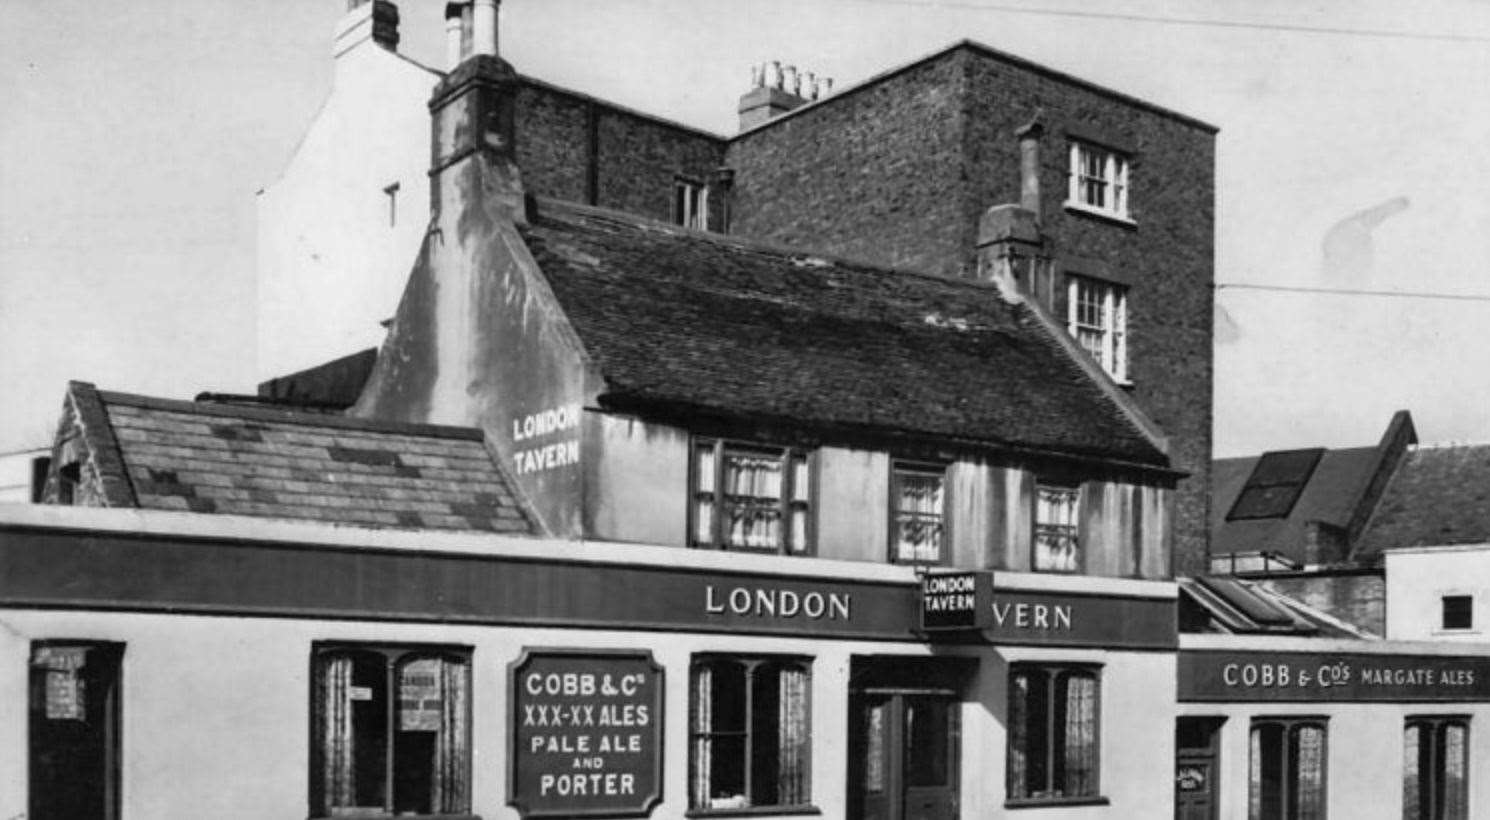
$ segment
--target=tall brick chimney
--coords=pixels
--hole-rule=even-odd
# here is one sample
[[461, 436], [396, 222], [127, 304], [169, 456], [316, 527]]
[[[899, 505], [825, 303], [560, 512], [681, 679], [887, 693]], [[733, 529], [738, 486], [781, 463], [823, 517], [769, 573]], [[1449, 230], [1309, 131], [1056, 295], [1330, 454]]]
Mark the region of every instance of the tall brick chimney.
[[371, 40], [374, 44], [391, 51], [396, 51], [400, 39], [398, 30], [400, 18], [396, 4], [390, 0], [348, 0], [346, 13], [337, 25], [332, 56], [339, 57], [364, 42]]

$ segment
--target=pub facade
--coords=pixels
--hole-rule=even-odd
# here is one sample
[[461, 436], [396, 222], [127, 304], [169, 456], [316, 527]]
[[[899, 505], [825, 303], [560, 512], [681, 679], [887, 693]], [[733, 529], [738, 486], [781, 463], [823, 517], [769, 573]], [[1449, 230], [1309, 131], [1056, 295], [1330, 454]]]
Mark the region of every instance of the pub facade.
[[34, 818], [415, 816], [420, 817], [669, 817], [696, 816], [999, 817], [1028, 806], [1057, 817], [1167, 817], [1168, 772], [1155, 764], [1170, 749], [1173, 694], [1175, 667], [1172, 584], [992, 574], [964, 582], [980, 605], [962, 614], [957, 599], [924, 611], [923, 590], [929, 579], [910, 567], [803, 558], [793, 562], [710, 551], [461, 532], [383, 530], [222, 514], [50, 507], [7, 507], [0, 532], [5, 708], [0, 777], [20, 787], [0, 794], [0, 811]]

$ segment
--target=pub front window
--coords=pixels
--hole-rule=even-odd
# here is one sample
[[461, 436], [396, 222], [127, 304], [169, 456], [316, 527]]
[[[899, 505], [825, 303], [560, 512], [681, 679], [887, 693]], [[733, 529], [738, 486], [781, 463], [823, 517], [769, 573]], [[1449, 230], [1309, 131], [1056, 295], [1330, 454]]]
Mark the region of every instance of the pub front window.
[[1467, 820], [1469, 762], [1468, 731], [1468, 717], [1430, 717], [1416, 716], [1407, 718], [1404, 734], [1404, 793], [1403, 820]]
[[1096, 798], [1099, 794], [1099, 671], [1096, 667], [1041, 664], [1018, 664], [1011, 669], [1009, 692], [1007, 785], [1008, 802], [1017, 804], [1054, 803]]
[[1249, 781], [1249, 820], [1324, 820], [1326, 803], [1325, 784], [1326, 762], [1326, 722], [1324, 718], [1260, 718], [1253, 721], [1250, 732]]
[[810, 804], [810, 661], [800, 658], [776, 657], [698, 656], [691, 667], [689, 718], [689, 806], [694, 811], [806, 807]]
[[410, 647], [364, 644], [317, 644], [312, 652], [313, 728], [311, 755], [312, 817], [457, 814], [470, 811], [470, 649], [462, 647]]

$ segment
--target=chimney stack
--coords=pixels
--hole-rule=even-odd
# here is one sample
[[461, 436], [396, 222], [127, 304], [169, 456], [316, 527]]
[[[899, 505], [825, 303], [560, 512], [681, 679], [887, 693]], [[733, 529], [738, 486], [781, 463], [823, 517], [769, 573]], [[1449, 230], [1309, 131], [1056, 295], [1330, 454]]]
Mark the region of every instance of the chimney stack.
[[811, 71], [799, 71], [795, 65], [783, 66], [779, 60], [751, 67], [751, 88], [740, 98], [738, 110], [740, 117], [740, 131], [748, 130], [807, 103], [815, 101], [831, 92], [832, 78], [820, 78]]
[[1041, 170], [1041, 152], [1040, 141], [1045, 131], [1041, 116], [1039, 112], [1031, 121], [1017, 130], [1015, 134], [1019, 141], [1021, 182], [1020, 206], [1033, 213], [1038, 224], [1042, 218], [1042, 202], [1040, 182]]
[[498, 56], [498, 23], [500, 0], [453, 0], [446, 4], [446, 57], [447, 71], [452, 71], [466, 59], [475, 55]]
[[334, 40], [333, 57], [340, 57], [361, 43], [370, 40], [377, 45], [390, 51], [396, 51], [400, 39], [398, 29], [400, 18], [396, 4], [390, 0], [348, 0], [346, 13], [337, 25]]

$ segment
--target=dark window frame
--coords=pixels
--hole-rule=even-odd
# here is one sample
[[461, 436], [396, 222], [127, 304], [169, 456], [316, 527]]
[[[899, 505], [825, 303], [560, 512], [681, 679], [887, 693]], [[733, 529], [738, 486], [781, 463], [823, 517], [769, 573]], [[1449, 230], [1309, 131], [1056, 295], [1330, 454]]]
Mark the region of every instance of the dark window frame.
[[[471, 645], [409, 642], [325, 640], [312, 642], [310, 654], [308, 789], [310, 819], [350, 816], [375, 820], [398, 817], [413, 820], [420, 818], [472, 818], [472, 788], [474, 773], [474, 649]], [[459, 659], [464, 665], [465, 675], [464, 760], [460, 762], [466, 787], [464, 805], [450, 811], [433, 807], [430, 812], [415, 813], [400, 811], [395, 808], [397, 775], [395, 738], [399, 716], [398, 677], [405, 664], [424, 659]], [[329, 797], [325, 793], [325, 761], [323, 757], [323, 719], [318, 702], [324, 674], [323, 661], [333, 655], [359, 655], [383, 657], [384, 667], [383, 762], [382, 811], [347, 813], [328, 805]]]
[[[1468, 820], [1469, 781], [1473, 768], [1470, 764], [1471, 756], [1470, 715], [1408, 715], [1404, 721], [1404, 773], [1403, 820]], [[1420, 803], [1416, 814], [1410, 812], [1408, 785], [1406, 778], [1408, 772], [1406, 755], [1410, 753], [1406, 746], [1407, 734], [1414, 729], [1429, 732], [1429, 741], [1426, 745], [1428, 759], [1427, 806]], [[1456, 803], [1464, 812], [1447, 813], [1444, 806], [1448, 789], [1444, 763], [1446, 728], [1459, 728], [1463, 733], [1463, 777], [1460, 784]], [[1422, 753], [1425, 747], [1420, 739], [1417, 766], [1420, 784], [1424, 781]]]
[[[1254, 820], [1261, 818], [1290, 818], [1297, 812], [1290, 812], [1290, 806], [1297, 798], [1300, 775], [1296, 759], [1292, 758], [1293, 739], [1298, 731], [1305, 728], [1317, 729], [1320, 733], [1319, 810], [1316, 820], [1325, 820], [1328, 816], [1329, 743], [1328, 716], [1320, 715], [1285, 716], [1258, 716], [1252, 718], [1248, 731], [1248, 795], [1248, 817]], [[1258, 791], [1260, 804], [1262, 787], [1251, 780], [1251, 772], [1262, 765], [1252, 759], [1253, 738], [1262, 728], [1275, 727], [1281, 729], [1284, 779], [1279, 783], [1277, 797], [1281, 805], [1269, 807], [1254, 803], [1251, 796], [1254, 789]]]
[[[929, 566], [944, 566], [950, 564], [950, 500], [947, 464], [904, 459], [892, 459], [890, 469], [890, 483], [888, 499], [888, 561], [895, 564]], [[901, 557], [900, 529], [902, 517], [907, 515], [920, 517], [930, 520], [930, 515], [900, 508], [902, 479], [903, 474], [921, 477], [935, 477], [940, 484], [941, 510], [935, 517], [940, 530], [936, 558], [932, 560]]]
[[[1441, 611], [1440, 630], [1445, 631], [1470, 631], [1474, 629], [1474, 596], [1470, 594], [1455, 593], [1440, 596]], [[1456, 608], [1462, 604], [1462, 611]], [[1451, 602], [1455, 608], [1451, 610]]]
[[[688, 545], [693, 548], [808, 557], [816, 554], [817, 473], [815, 451], [804, 447], [772, 445], [713, 436], [693, 436], [689, 444], [688, 497]], [[731, 543], [727, 532], [728, 510], [732, 503], [731, 499], [762, 498], [766, 496], [733, 495], [725, 491], [725, 460], [732, 453], [779, 459], [781, 465], [778, 504], [778, 531], [776, 544], [769, 547], [755, 547]], [[702, 489], [698, 453], [705, 447], [712, 448], [712, 472], [709, 478], [709, 489]], [[794, 550], [792, 544], [792, 516], [797, 510], [803, 514], [803, 542], [800, 549]], [[704, 500], [710, 501], [711, 518], [708, 539], [700, 538], [699, 508]], [[803, 464], [805, 487], [801, 489], [804, 500], [797, 499], [798, 486], [796, 468], [799, 462]]]
[[688, 229], [705, 231], [709, 230], [711, 201], [710, 186], [703, 180], [683, 175], [674, 176], [673, 191], [672, 220], [674, 224]]
[[[812, 801], [813, 709], [812, 685], [813, 677], [813, 657], [804, 655], [706, 652], [693, 654], [689, 666], [688, 737], [687, 769], [688, 805], [685, 816], [692, 817], [747, 814], [794, 814], [819, 813]], [[765, 666], [775, 670], [779, 687], [781, 671], [789, 669], [801, 672], [805, 677], [803, 710], [805, 723], [804, 755], [799, 762], [800, 769], [802, 801], [755, 804], [751, 801], [754, 791], [754, 769], [758, 763], [753, 748], [754, 739], [758, 736], [754, 703], [756, 673]], [[743, 736], [744, 743], [740, 761], [742, 789], [748, 805], [721, 807], [700, 805], [696, 794], [700, 748], [708, 743], [711, 764], [716, 753], [715, 740]], [[744, 667], [745, 683], [742, 692], [744, 702], [740, 710], [741, 728], [736, 730], [701, 729], [696, 725], [699, 706], [696, 700], [700, 693], [699, 672], [704, 667], [720, 668], [732, 664]], [[775, 716], [767, 715], [765, 721], [772, 724]], [[782, 783], [773, 784], [779, 793]]]
[[[1017, 675], [1041, 676], [1045, 682], [1045, 699], [1039, 716], [1043, 724], [1043, 738], [1037, 742], [1042, 746], [1044, 780], [1034, 789], [1029, 788], [1030, 770], [1025, 772], [1026, 783], [1015, 780], [1020, 773], [1006, 762], [1006, 807], [1011, 808], [1054, 805], [1103, 804], [1108, 802], [1102, 793], [1101, 775], [1102, 721], [1102, 665], [1089, 663], [1032, 662], [1013, 662], [1009, 665], [1007, 706], [1006, 761], [1012, 761], [1018, 753], [1029, 759], [1032, 755], [1030, 738], [1025, 737], [1026, 749], [1015, 750], [1017, 734], [1013, 723], [1019, 691], [1014, 682]], [[1057, 783], [1057, 750], [1064, 751], [1067, 743], [1064, 724], [1058, 724], [1055, 694], [1059, 680], [1069, 680], [1076, 677], [1089, 678], [1093, 685], [1091, 721], [1093, 726], [1091, 780], [1089, 788], [1079, 794], [1065, 794], [1069, 790], [1067, 782]], [[1032, 715], [1036, 704], [1026, 704], [1024, 712]]]

